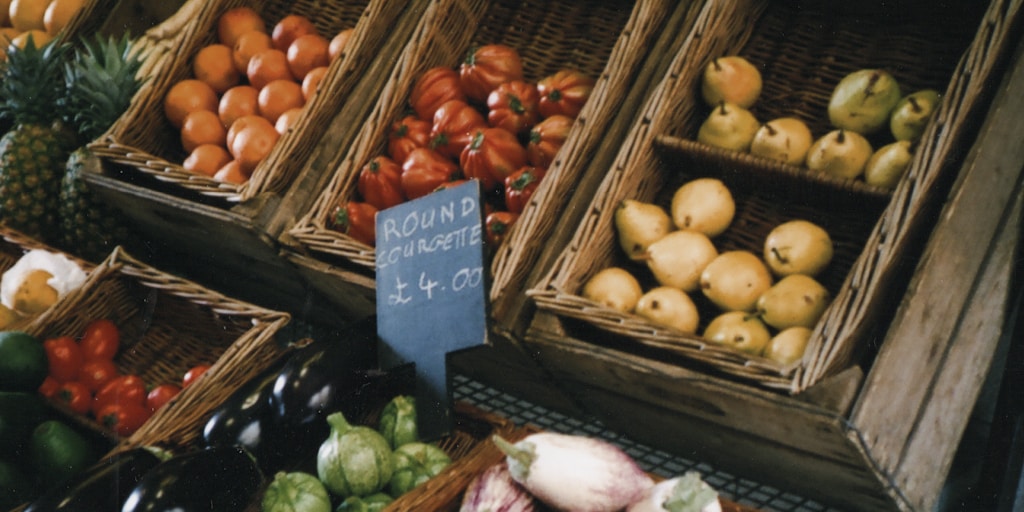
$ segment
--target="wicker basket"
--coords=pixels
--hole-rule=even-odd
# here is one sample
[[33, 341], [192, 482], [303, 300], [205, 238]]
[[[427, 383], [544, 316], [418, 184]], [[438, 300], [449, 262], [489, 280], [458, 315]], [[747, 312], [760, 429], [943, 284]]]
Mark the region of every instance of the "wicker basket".
[[[921, 234], [929, 229], [927, 216], [948, 187], [979, 100], [1010, 32], [1010, 2], [945, 2], [941, 9], [929, 3], [905, 2], [894, 7], [881, 1], [840, 7], [812, 2], [752, 1], [709, 2], [645, 109], [644, 122], [635, 125], [566, 251], [539, 285], [527, 292], [541, 309], [557, 314], [574, 337], [617, 346], [636, 354], [742, 378], [772, 388], [798, 392], [852, 364], [899, 294], [891, 288], [904, 260], [919, 250]], [[628, 261], [618, 247], [611, 213], [622, 199], [633, 198], [667, 205], [673, 190], [684, 181], [703, 176], [719, 177], [732, 188], [737, 201], [737, 215], [730, 229], [714, 241], [719, 250], [746, 249], [760, 255], [767, 231], [786, 220], [803, 217], [823, 225], [835, 239], [835, 257], [821, 280], [834, 299], [814, 330], [803, 360], [788, 366], [746, 356], [705, 342], [702, 338], [656, 326], [636, 316], [614, 312], [578, 295], [584, 282], [602, 268], [613, 265], [636, 269], [641, 276], [646, 269]], [[765, 88], [753, 111], [762, 121], [789, 114], [806, 120], [816, 136], [828, 132], [826, 106], [832, 89], [842, 76], [859, 68], [890, 68], [906, 92], [929, 87], [944, 91], [943, 104], [922, 139], [908, 173], [891, 193], [848, 181], [821, 179], [797, 168], [771, 164], [746, 155], [708, 148], [691, 140], [708, 111], [699, 94], [700, 72], [709, 59], [730, 53], [744, 56], [761, 67]], [[701, 317], [703, 327], [716, 313], [705, 305]]]
[[603, 142], [610, 122], [615, 117], [651, 47], [672, 11], [673, 2], [612, 0], [582, 4], [570, 2], [553, 3], [547, 2], [445, 0], [432, 2], [396, 65], [369, 119], [365, 122], [343, 161], [333, 171], [332, 178], [308, 212], [288, 232], [295, 250], [372, 275], [375, 263], [375, 249], [327, 227], [332, 210], [339, 202], [355, 197], [359, 170], [371, 159], [385, 153], [390, 125], [408, 109], [408, 98], [414, 82], [425, 70], [437, 66], [457, 67], [472, 46], [499, 43], [514, 47], [522, 57], [526, 81], [536, 81], [562, 68], [575, 68], [597, 79], [596, 87], [530, 204], [511, 232], [512, 241], [503, 245], [495, 258], [491, 296], [494, 300], [507, 291], [521, 298], [507, 286], [524, 280], [566, 202], [579, 185], [585, 165]]
[[[175, 57], [152, 81], [148, 94], [138, 100], [103, 137], [91, 144], [91, 148], [103, 158], [139, 172], [190, 198], [198, 194], [232, 203], [252, 198], [264, 192], [280, 193], [288, 187], [299, 172], [318, 141], [324, 128], [348, 98], [349, 93], [372, 62], [398, 16], [413, 3], [380, 1], [279, 1], [231, 0], [207, 1], [191, 0], [186, 6], [194, 9], [188, 36], [182, 39], [175, 49]], [[181, 165], [187, 155], [181, 146], [179, 133], [165, 118], [162, 107], [164, 97], [173, 84], [192, 75], [192, 57], [203, 47], [216, 41], [216, 23], [221, 13], [238, 6], [248, 6], [258, 11], [270, 27], [287, 14], [300, 14], [309, 18], [323, 36], [329, 37], [344, 29], [355, 28], [342, 57], [332, 63], [315, 96], [306, 106], [296, 122], [278, 141], [269, 155], [253, 172], [250, 180], [241, 185], [221, 182], [186, 171]], [[134, 181], [138, 176], [131, 172], [128, 176]]]

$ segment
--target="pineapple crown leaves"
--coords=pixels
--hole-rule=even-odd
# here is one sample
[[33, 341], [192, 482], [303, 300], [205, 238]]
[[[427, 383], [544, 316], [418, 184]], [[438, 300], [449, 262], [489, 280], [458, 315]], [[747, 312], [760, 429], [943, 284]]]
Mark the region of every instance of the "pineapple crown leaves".
[[145, 60], [145, 56], [136, 51], [128, 34], [124, 34], [121, 38], [107, 37], [97, 34], [93, 39], [82, 37], [81, 46], [72, 58], [64, 65], [64, 81], [67, 93], [59, 103], [66, 126], [74, 126], [81, 140], [88, 141], [93, 140], [100, 136], [122, 115], [143, 83], [137, 76], [138, 72]]
[[65, 85], [61, 74], [70, 49], [68, 44], [54, 40], [37, 47], [33, 38], [29, 37], [24, 47], [20, 48], [12, 44], [8, 48], [7, 60], [0, 66], [0, 119], [5, 119], [17, 124], [30, 124], [49, 125], [59, 120], [58, 103], [65, 94]]

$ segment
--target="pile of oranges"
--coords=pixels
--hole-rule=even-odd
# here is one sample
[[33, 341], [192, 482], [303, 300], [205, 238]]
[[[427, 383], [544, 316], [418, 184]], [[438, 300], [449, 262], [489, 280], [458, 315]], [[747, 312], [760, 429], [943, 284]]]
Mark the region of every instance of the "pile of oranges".
[[241, 184], [247, 181], [256, 167], [267, 157], [281, 135], [287, 132], [315, 93], [330, 64], [339, 57], [352, 32], [351, 28], [342, 30], [330, 39], [320, 33], [307, 17], [292, 13], [280, 19], [269, 32], [267, 23], [254, 9], [242, 6], [226, 10], [217, 20], [217, 42], [203, 47], [195, 55], [192, 62], [192, 77], [179, 81], [170, 88], [164, 99], [164, 112], [168, 121], [179, 131], [182, 147], [188, 154], [182, 165], [187, 170], [223, 182]]
[[39, 47], [52, 40], [85, 5], [86, 0], [0, 0], [0, 61], [6, 60], [6, 47], [11, 43], [23, 48], [30, 36], [35, 46]]

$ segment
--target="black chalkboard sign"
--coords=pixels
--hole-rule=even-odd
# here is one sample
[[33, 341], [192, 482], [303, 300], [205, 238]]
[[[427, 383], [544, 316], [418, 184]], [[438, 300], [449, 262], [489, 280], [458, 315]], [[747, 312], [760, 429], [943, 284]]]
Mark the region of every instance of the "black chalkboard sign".
[[484, 228], [479, 181], [473, 180], [463, 185], [438, 191], [379, 212], [376, 221], [376, 301], [381, 364], [388, 369], [410, 362], [415, 364], [417, 377], [416, 398], [420, 435], [426, 439], [436, 439], [452, 429], [450, 386], [447, 371], [447, 354], [484, 344], [487, 336], [487, 275], [484, 264]]

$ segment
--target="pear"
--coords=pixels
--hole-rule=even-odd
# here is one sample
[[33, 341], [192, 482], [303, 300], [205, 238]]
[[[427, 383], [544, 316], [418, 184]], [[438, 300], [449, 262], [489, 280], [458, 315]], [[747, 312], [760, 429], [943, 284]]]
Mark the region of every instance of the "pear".
[[628, 313], [632, 312], [643, 293], [641, 286], [635, 277], [628, 271], [620, 267], [608, 267], [598, 272], [585, 283], [582, 292], [583, 297], [618, 311]]
[[645, 318], [655, 324], [669, 327], [688, 334], [696, 333], [699, 322], [699, 312], [694, 302], [687, 293], [677, 288], [660, 286], [647, 291], [639, 300], [635, 309], [636, 314]]
[[672, 222], [678, 229], [689, 229], [701, 232], [712, 238], [721, 234], [729, 227], [735, 214], [736, 207], [734, 199], [730, 191], [721, 180], [713, 178], [698, 178], [685, 183], [674, 192], [670, 207]]
[[724, 313], [713, 319], [705, 329], [703, 337], [710, 342], [730, 347], [741, 352], [753, 355], [760, 355], [770, 340], [771, 336], [767, 327], [758, 317], [749, 313], [738, 311]]
[[770, 231], [764, 242], [763, 257], [768, 266], [775, 275], [782, 276], [797, 274], [816, 276], [829, 265], [834, 253], [834, 245], [827, 231], [818, 225], [806, 220], [796, 219], [779, 224]]
[[824, 312], [830, 300], [830, 296], [827, 290], [812, 277], [801, 274], [792, 274], [781, 279], [765, 292], [757, 301], [757, 312], [761, 319], [770, 326], [780, 330], [795, 326], [812, 327], [816, 324]]
[[57, 290], [47, 283], [54, 276], [46, 270], [36, 269], [27, 273], [15, 293], [13, 303], [13, 309], [22, 314], [33, 315], [44, 312], [57, 301], [59, 295]]
[[722, 101], [732, 103], [748, 109], [754, 105], [762, 90], [762, 78], [758, 69], [745, 58], [733, 55], [716, 58], [707, 64], [702, 75], [701, 93], [704, 100], [710, 106], [718, 106]]
[[755, 116], [748, 110], [738, 105], [727, 102], [723, 102], [716, 106], [701, 125], [698, 132], [697, 141], [715, 147], [744, 152], [748, 151], [754, 136], [760, 125]]
[[880, 148], [872, 154], [865, 167], [864, 178], [866, 183], [887, 189], [895, 188], [909, 167], [913, 158], [912, 147], [913, 143], [909, 140], [899, 140]]
[[671, 219], [666, 211], [658, 205], [631, 199], [626, 199], [619, 203], [614, 215], [614, 221], [618, 237], [619, 244], [631, 260], [638, 261], [643, 259], [649, 244], [665, 236], [672, 228]]
[[891, 113], [901, 98], [901, 91], [898, 83], [889, 72], [878, 69], [862, 69], [849, 74], [842, 79], [833, 90], [828, 106], [829, 119], [836, 128], [855, 132], [865, 135], [876, 132], [888, 124]]
[[660, 285], [674, 287], [690, 293], [698, 291], [700, 276], [704, 269], [719, 253], [707, 235], [693, 230], [676, 230], [648, 246], [646, 264]]
[[798, 326], [794, 326], [781, 331], [771, 338], [764, 350], [763, 356], [782, 365], [787, 365], [796, 362], [802, 358], [813, 330], [806, 327]]
[[700, 277], [700, 286], [704, 295], [722, 311], [753, 311], [759, 297], [771, 287], [773, 281], [771, 273], [763, 261], [751, 251], [735, 250], [721, 253], [706, 266]]
[[763, 124], [755, 134], [749, 151], [753, 155], [782, 162], [791, 165], [802, 166], [813, 140], [812, 134], [806, 123], [795, 117], [785, 117], [773, 120]]
[[867, 162], [873, 152], [871, 145], [863, 136], [853, 131], [840, 130], [831, 131], [814, 142], [809, 150], [806, 163], [809, 169], [842, 178], [854, 179], [862, 173]]
[[902, 98], [896, 105], [890, 116], [889, 122], [890, 130], [896, 140], [903, 140], [916, 141], [923, 135], [928, 123], [940, 106], [941, 96], [938, 91], [931, 89], [926, 89], [914, 92]]

